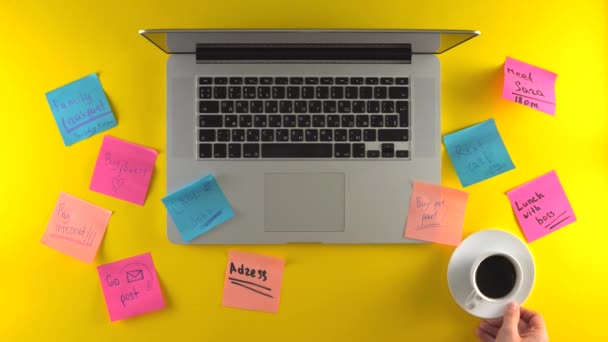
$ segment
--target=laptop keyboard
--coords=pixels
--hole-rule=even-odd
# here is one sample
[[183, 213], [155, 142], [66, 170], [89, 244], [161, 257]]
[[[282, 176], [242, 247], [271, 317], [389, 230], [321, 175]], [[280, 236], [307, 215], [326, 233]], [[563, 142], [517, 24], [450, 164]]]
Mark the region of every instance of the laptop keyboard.
[[398, 77], [199, 77], [197, 86], [197, 143], [198, 159], [203, 160], [313, 159], [380, 159], [401, 160], [410, 158], [409, 104], [410, 86], [408, 78]]

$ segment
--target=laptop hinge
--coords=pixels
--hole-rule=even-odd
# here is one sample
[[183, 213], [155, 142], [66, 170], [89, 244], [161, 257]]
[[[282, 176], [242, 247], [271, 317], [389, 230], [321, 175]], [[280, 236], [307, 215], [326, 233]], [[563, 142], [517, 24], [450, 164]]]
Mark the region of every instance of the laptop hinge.
[[279, 62], [284, 63], [396, 63], [407, 64], [411, 63], [412, 51], [410, 44], [197, 44], [196, 51], [196, 57], [197, 63], [275, 63]]

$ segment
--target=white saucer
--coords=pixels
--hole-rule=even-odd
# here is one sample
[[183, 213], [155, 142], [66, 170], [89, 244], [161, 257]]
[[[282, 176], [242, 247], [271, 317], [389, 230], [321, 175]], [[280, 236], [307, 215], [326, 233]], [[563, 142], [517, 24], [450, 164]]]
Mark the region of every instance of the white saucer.
[[522, 268], [522, 285], [512, 299], [522, 305], [530, 294], [534, 284], [535, 276], [535, 267], [533, 258], [525, 243], [515, 236], [503, 230], [490, 229], [475, 233], [466, 238], [452, 254], [448, 267], [448, 284], [453, 297], [463, 309], [472, 315], [482, 318], [495, 318], [502, 317], [507, 303], [499, 303], [484, 301], [471, 310], [465, 307], [464, 303], [472, 290], [472, 286], [470, 282], [470, 268], [477, 257], [484, 253], [501, 252], [512, 255], [520, 264]]

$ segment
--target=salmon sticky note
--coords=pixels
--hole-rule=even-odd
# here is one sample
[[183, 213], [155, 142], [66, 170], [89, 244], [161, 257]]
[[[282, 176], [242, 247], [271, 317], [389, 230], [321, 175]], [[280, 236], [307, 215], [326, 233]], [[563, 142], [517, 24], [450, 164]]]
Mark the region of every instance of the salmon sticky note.
[[547, 70], [507, 57], [504, 66], [504, 82], [502, 96], [504, 99], [512, 101], [554, 116], [556, 106], [555, 89], [555, 85], [557, 74]]
[[104, 265], [97, 266], [98, 273], [106, 304], [110, 317], [111, 321], [120, 320], [150, 312], [159, 310], [165, 308], [165, 302], [161, 290], [160, 285], [150, 252]]
[[229, 253], [224, 285], [223, 306], [232, 307], [250, 310], [275, 313], [278, 312], [282, 283], [284, 264], [284, 259], [237, 251], [230, 251]]
[[109, 210], [102, 208], [80, 199], [65, 193], [61, 193], [58, 200], [50, 220], [41, 240], [43, 244], [58, 251], [88, 263], [93, 261], [97, 253], [100, 244], [103, 239], [111, 214]]
[[508, 192], [507, 195], [527, 241], [531, 242], [576, 221], [576, 217], [555, 171], [552, 171], [546, 174], [520, 186], [517, 188]]
[[408, 238], [456, 246], [461, 242], [468, 193], [453, 189], [436, 185], [419, 182], [414, 182], [410, 202], [409, 211], [406, 224], [405, 233], [405, 237]]
[[157, 156], [157, 152], [152, 149], [109, 136], [105, 136], [98, 157], [90, 186], [91, 190], [140, 205], [144, 204], [152, 174]]

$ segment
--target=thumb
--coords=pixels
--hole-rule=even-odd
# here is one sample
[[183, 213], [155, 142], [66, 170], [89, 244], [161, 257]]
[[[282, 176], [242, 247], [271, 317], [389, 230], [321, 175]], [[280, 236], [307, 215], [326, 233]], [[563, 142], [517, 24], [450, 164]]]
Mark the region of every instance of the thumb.
[[519, 306], [516, 302], [512, 302], [506, 307], [504, 315], [503, 322], [501, 329], [506, 333], [512, 336], [519, 336], [518, 328], [518, 324], [520, 319], [520, 310]]

